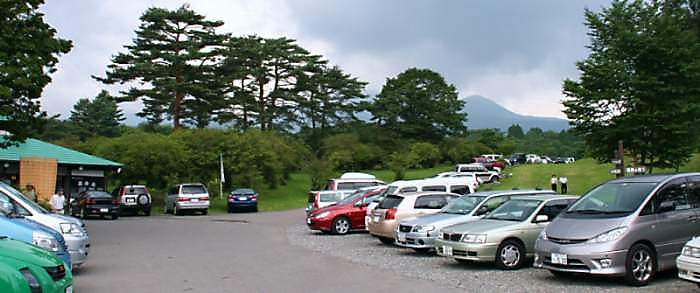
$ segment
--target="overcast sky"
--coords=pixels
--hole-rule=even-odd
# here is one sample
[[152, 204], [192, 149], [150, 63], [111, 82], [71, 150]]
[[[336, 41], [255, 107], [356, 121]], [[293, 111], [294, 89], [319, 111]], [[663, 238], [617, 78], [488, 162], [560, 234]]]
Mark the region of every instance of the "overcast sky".
[[[371, 95], [377, 94], [387, 77], [392, 77], [410, 67], [428, 68], [437, 71], [458, 88], [461, 97], [483, 95], [518, 113], [544, 116], [563, 117], [561, 83], [564, 78], [577, 78], [575, 62], [586, 56], [588, 39], [583, 21], [584, 8], [599, 10], [610, 1], [547, 0], [419, 1], [394, 0], [388, 1], [362, 0], [259, 0], [243, 1], [221, 0], [191, 0], [191, 8], [211, 19], [222, 20], [226, 23], [220, 31], [241, 35], [257, 34], [266, 37], [284, 36], [297, 39], [300, 45], [314, 53], [323, 55], [332, 62], [362, 80], [369, 82], [367, 92]], [[60, 36], [72, 40], [74, 46], [70, 53], [60, 58], [59, 71], [53, 75], [53, 82], [45, 89], [42, 101], [44, 110], [67, 119], [74, 103], [80, 98], [92, 98], [103, 88], [117, 92], [91, 79], [91, 75], [103, 75], [112, 55], [123, 50], [122, 46], [130, 44], [141, 15], [148, 7], [156, 6], [174, 9], [186, 2], [162, 0], [133, 0], [66, 1], [52, 0], [41, 8], [48, 22], [58, 30]], [[136, 102], [120, 105], [131, 118], [140, 108]]]

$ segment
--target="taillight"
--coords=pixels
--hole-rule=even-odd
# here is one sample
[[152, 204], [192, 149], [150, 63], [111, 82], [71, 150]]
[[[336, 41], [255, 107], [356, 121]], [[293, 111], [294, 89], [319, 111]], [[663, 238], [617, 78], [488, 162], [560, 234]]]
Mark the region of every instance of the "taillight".
[[228, 201], [230, 202], [234, 201], [234, 198], [232, 194], [229, 194], [227, 198]]
[[205, 197], [200, 197], [199, 200], [204, 201], [208, 201], [209, 199], [209, 197], [207, 196], [203, 196]]
[[178, 197], [177, 200], [179, 202], [183, 202], [188, 201], [191, 199], [184, 197]]
[[251, 200], [255, 200], [253, 201], [257, 200], [257, 196], [259, 195], [255, 194], [253, 196], [252, 194]]
[[390, 208], [392, 209], [388, 209], [385, 214], [385, 219], [388, 220], [392, 220], [396, 219], [396, 215], [397, 209], [395, 208]]

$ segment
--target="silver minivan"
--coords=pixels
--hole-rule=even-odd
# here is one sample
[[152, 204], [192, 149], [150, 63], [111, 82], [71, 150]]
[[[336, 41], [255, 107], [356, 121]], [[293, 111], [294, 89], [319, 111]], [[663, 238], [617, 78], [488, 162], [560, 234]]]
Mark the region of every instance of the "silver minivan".
[[202, 183], [190, 183], [186, 184], [179, 184], [170, 189], [164, 201], [165, 203], [165, 213], [172, 213], [175, 215], [182, 215], [184, 211], [199, 211], [204, 215], [208, 214], [208, 210], [210, 206], [210, 197], [207, 189]]
[[555, 275], [563, 275], [571, 273], [586, 273], [598, 275], [624, 276], [630, 285], [641, 286], [648, 284], [657, 272], [675, 268], [675, 259], [681, 253], [683, 245], [695, 235], [700, 234], [700, 173], [655, 175], [628, 177], [612, 180], [596, 187], [589, 191], [557, 217], [539, 236], [535, 247], [536, 253], [534, 266], [547, 269]]

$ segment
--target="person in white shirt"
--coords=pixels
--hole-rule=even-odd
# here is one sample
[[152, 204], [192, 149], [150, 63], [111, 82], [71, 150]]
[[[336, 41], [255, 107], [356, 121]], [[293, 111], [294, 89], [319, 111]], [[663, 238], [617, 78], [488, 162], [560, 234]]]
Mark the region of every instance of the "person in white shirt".
[[65, 197], [62, 190], [59, 190], [56, 194], [52, 195], [51, 199], [50, 200], [50, 205], [53, 213], [62, 214], [64, 213], [65, 199]]
[[551, 185], [551, 189], [555, 192], [557, 192], [557, 185], [558, 181], [557, 180], [557, 176], [554, 174], [553, 174], [550, 181]]
[[561, 184], [561, 192], [562, 194], [566, 194], [568, 189], [567, 183], [568, 181], [567, 177], [563, 176], [562, 175], [559, 179], [559, 181]]

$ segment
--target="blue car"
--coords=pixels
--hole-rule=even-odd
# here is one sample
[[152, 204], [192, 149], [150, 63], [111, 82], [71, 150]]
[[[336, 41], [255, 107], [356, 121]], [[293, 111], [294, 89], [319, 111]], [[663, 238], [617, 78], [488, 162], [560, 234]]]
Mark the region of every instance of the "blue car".
[[254, 190], [245, 188], [240, 188], [242, 189], [237, 189], [229, 193], [228, 198], [228, 212], [231, 213], [237, 210], [244, 209], [252, 210], [258, 212], [257, 201], [258, 194]]
[[8, 202], [4, 202], [0, 200], [0, 235], [38, 246], [52, 253], [65, 262], [67, 268], [71, 268], [72, 263], [70, 257], [66, 244], [62, 235], [50, 228], [38, 223], [20, 216], [16, 216], [14, 212], [14, 205]]

